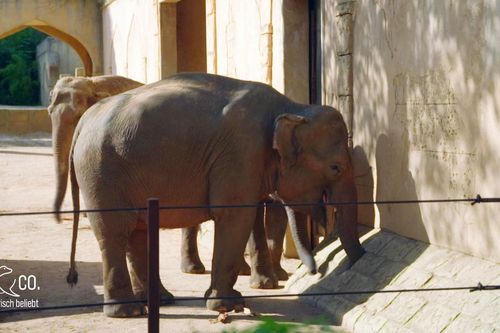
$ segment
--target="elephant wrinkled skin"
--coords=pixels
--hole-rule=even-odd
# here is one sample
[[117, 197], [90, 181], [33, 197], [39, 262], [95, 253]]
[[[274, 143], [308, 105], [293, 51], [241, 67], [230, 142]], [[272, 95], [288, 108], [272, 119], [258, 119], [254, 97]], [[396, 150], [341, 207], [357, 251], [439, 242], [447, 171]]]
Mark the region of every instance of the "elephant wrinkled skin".
[[[75, 131], [70, 159], [70, 171], [75, 209], [79, 208], [79, 187], [88, 208], [95, 209], [142, 206], [152, 196], [169, 205], [209, 205], [256, 204], [267, 199], [270, 193], [286, 204], [321, 201], [325, 193], [334, 201], [356, 201], [351, 161], [347, 145], [347, 130], [341, 114], [331, 107], [296, 104], [266, 84], [237, 80], [215, 75], [191, 73], [178, 75], [101, 101], [88, 110], [82, 117]], [[240, 293], [233, 289], [247, 240], [256, 244], [266, 242], [257, 230], [263, 228], [262, 208], [251, 207], [242, 209], [216, 208], [164, 210], [160, 211], [160, 224], [164, 229], [189, 227], [210, 219], [215, 220], [215, 235], [210, 286], [205, 296], [216, 297], [236, 296], [231, 299], [209, 299], [206, 307], [218, 311], [229, 311], [244, 305]], [[88, 216], [102, 253], [105, 301], [129, 300], [146, 293], [146, 273], [145, 212], [91, 212]], [[287, 216], [300, 258], [312, 273], [316, 271], [314, 259], [306, 244], [306, 227], [296, 215], [310, 215], [316, 221], [324, 217], [324, 209], [316, 205], [286, 207]], [[338, 206], [337, 210], [339, 237], [350, 259], [355, 261], [364, 253], [357, 234], [357, 210], [350, 206]], [[140, 304], [104, 306], [104, 313], [109, 316], [132, 316], [144, 313], [144, 306]], [[251, 269], [258, 269], [262, 262], [261, 251], [257, 251]], [[126, 257], [130, 260], [130, 272], [127, 266]]]

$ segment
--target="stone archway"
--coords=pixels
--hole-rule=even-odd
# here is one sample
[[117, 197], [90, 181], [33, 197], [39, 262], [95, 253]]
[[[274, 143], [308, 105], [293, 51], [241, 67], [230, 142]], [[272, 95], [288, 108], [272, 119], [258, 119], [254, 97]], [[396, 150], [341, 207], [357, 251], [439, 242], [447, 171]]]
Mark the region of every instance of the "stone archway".
[[69, 0], [6, 0], [0, 2], [0, 12], [2, 12], [2, 20], [0, 20], [0, 39], [8, 36], [26, 28], [31, 27], [62, 40], [72, 46], [80, 57], [84, 66], [86, 76], [98, 75], [103, 73], [102, 58], [102, 19], [99, 1]]

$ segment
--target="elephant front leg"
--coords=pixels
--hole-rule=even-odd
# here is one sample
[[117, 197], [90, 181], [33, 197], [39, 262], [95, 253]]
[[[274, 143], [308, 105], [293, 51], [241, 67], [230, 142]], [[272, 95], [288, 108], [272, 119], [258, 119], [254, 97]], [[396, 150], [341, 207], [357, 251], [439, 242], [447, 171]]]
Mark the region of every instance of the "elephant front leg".
[[235, 283], [237, 279], [242, 257], [244, 253], [245, 245], [249, 237], [255, 217], [255, 209], [247, 208], [239, 211], [234, 209], [228, 209], [214, 213], [215, 219], [215, 229], [214, 250], [212, 263], [211, 284], [204, 296], [208, 298], [229, 297], [229, 299], [207, 299], [207, 306], [208, 309], [220, 312], [228, 312], [234, 309], [241, 310], [244, 306], [244, 301], [241, 297], [241, 293], [233, 289]]
[[205, 272], [205, 268], [203, 264], [200, 259], [198, 251], [197, 242], [197, 237], [199, 229], [199, 226], [195, 226], [191, 227], [182, 229], [181, 248], [181, 271], [185, 273], [198, 274], [202, 274]]
[[251, 234], [249, 238], [247, 246], [251, 260], [251, 271], [250, 284], [251, 288], [260, 289], [270, 289], [277, 288], [278, 284], [278, 279], [273, 270], [271, 258], [266, 239], [266, 232], [264, 228], [264, 208], [259, 206]]
[[[147, 279], [147, 231], [142, 229], [135, 229], [132, 233], [130, 237], [127, 252], [127, 256], [130, 266], [130, 275], [133, 292], [138, 299], [146, 299], [147, 295], [147, 286], [148, 288]], [[174, 297], [163, 285], [160, 280], [160, 296], [162, 305], [170, 304], [174, 303]]]
[[274, 272], [280, 281], [284, 281], [288, 280], [288, 273], [281, 267], [281, 261], [283, 250], [283, 244], [287, 226], [287, 216], [285, 211], [282, 207], [270, 205], [266, 208], [265, 223], [265, 228], [267, 236], [267, 243], [271, 257], [272, 265]]
[[[107, 303], [119, 302], [124, 301], [128, 302], [136, 299], [133, 292], [126, 261], [126, 239], [113, 239], [111, 240], [99, 240], [100, 244], [103, 264], [104, 300]], [[104, 305], [103, 310], [106, 316], [113, 317], [127, 317], [144, 315], [146, 312], [145, 305], [138, 303], [128, 303], [126, 304], [110, 304]]]

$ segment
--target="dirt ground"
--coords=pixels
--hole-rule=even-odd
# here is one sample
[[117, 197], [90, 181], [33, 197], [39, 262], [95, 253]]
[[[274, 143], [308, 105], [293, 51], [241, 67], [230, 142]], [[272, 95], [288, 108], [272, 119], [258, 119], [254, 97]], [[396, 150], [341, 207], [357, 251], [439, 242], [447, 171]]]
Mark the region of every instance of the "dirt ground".
[[[38, 300], [41, 307], [57, 305], [102, 302], [102, 273], [100, 255], [97, 243], [86, 218], [80, 224], [77, 249], [79, 283], [71, 289], [65, 282], [71, 242], [71, 220], [67, 218], [63, 224], [56, 224], [51, 215], [32, 215], [0, 217], [0, 266], [6, 266], [12, 270], [11, 274], [3, 275], [0, 271], [0, 288], [8, 289], [15, 277], [29, 283], [15, 284], [13, 288], [20, 296], [16, 299]], [[16, 137], [0, 136], [0, 212], [50, 211], [54, 192], [54, 173], [50, 138], [46, 135], [36, 135], [29, 137]], [[105, 317], [100, 306], [73, 309], [41, 311], [13, 314], [0, 314], [0, 332], [7, 332], [125, 332], [144, 332], [147, 328], [147, 318], [114, 319]], [[203, 301], [183, 302], [160, 308], [160, 327], [162, 332], [217, 332], [237, 330], [257, 325], [262, 317], [243, 314], [230, 314], [230, 324], [211, 323], [217, 314], [206, 309]], [[209, 285], [210, 274], [194, 275], [180, 273], [180, 230], [160, 230], [160, 271], [162, 283], [176, 296], [202, 296]], [[320, 321], [329, 325], [328, 316], [315, 308], [302, 306], [294, 298], [267, 298], [248, 300], [247, 306], [253, 311], [277, 321], [298, 323]], [[200, 254], [206, 267], [210, 270], [213, 236], [212, 222], [207, 222], [202, 225], [199, 241]], [[285, 293], [285, 290], [254, 290], [249, 288], [248, 276], [240, 276], [235, 287], [245, 295], [259, 295]], [[300, 262], [294, 259], [284, 259], [284, 268], [291, 274]], [[0, 310], [8, 309], [6, 301], [13, 298], [0, 291]], [[71, 209], [68, 194], [63, 208]], [[320, 327], [311, 327], [307, 330], [319, 331]], [[18, 288], [27, 285], [26, 291]], [[335, 331], [340, 328], [327, 326]]]

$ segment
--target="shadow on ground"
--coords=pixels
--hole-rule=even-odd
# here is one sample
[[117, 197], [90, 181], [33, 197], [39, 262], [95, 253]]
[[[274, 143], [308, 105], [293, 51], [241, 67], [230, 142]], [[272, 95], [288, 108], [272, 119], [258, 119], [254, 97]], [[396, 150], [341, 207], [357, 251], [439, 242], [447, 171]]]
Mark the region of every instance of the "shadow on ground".
[[[352, 266], [338, 240], [326, 240], [326, 244], [320, 244], [321, 248], [316, 255], [318, 266], [318, 274], [308, 275], [304, 268], [300, 267], [298, 271], [287, 284], [289, 291], [295, 293], [314, 293], [370, 291], [381, 291], [394, 280], [399, 277], [402, 272], [424, 252], [428, 245], [420, 242], [408, 242], [404, 238], [389, 232], [381, 232], [377, 230], [370, 230], [363, 228], [362, 244], [367, 252]], [[381, 303], [390, 303], [399, 293], [382, 294], [364, 293], [346, 295], [301, 297], [301, 300], [309, 304], [313, 304], [328, 311], [333, 324], [343, 324], [344, 315], [373, 297], [380, 297], [385, 299]]]
[[[0, 295], [2, 301], [7, 302], [11, 300], [20, 302], [24, 300], [32, 301], [38, 301], [39, 307], [44, 307], [102, 302], [102, 296], [99, 291], [102, 287], [102, 264], [98, 262], [77, 262], [79, 273], [79, 283], [71, 288], [65, 281], [68, 268], [68, 262], [23, 260], [1, 260], [0, 265], [8, 267], [13, 271], [9, 274], [0, 275], [0, 288], [9, 290], [12, 285], [12, 290], [20, 297], [14, 297], [4, 294]], [[102, 307], [81, 308], [11, 313], [0, 313], [0, 322], [10, 322], [38, 318], [44, 318], [52, 316], [64, 316], [68, 315], [102, 311]], [[0, 311], [12, 309], [9, 307], [2, 307]]]

